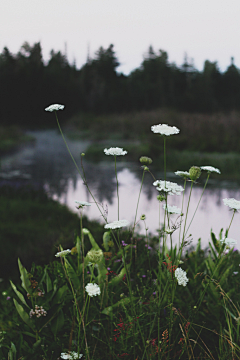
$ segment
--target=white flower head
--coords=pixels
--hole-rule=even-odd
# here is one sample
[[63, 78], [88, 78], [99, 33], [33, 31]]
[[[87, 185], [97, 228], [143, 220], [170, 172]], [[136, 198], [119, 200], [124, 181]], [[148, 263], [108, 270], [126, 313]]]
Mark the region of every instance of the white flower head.
[[107, 229], [115, 229], [125, 227], [129, 225], [130, 224], [129, 221], [125, 220], [118, 220], [120, 221], [115, 221], [111, 223], [105, 225], [104, 228]]
[[237, 275], [238, 273], [238, 271], [233, 272], [234, 275]]
[[73, 351], [69, 353], [61, 353], [61, 359], [73, 360], [80, 359], [82, 358], [83, 354], [79, 354], [78, 356], [78, 353]]
[[48, 106], [50, 107], [45, 108], [45, 111], [49, 111], [50, 112], [59, 110], [63, 110], [64, 109], [64, 105], [54, 104], [52, 105]]
[[177, 279], [179, 285], [181, 285], [186, 286], [188, 281], [189, 281], [189, 280], [186, 275], [186, 272], [182, 269], [178, 267], [175, 271], [175, 276]]
[[104, 149], [104, 153], [107, 155], [119, 156], [120, 155], [126, 155], [127, 153], [127, 151], [125, 150], [123, 150], [123, 148], [116, 147], [112, 147], [108, 149], [106, 148]]
[[190, 176], [189, 172], [185, 171], [176, 171], [175, 174], [184, 178], [189, 178]]
[[201, 166], [200, 168], [203, 170], [210, 172], [215, 172], [219, 174], [221, 174], [220, 170], [211, 166]]
[[172, 206], [163, 204], [163, 209], [167, 211], [168, 213], [173, 214], [181, 214], [181, 209], [176, 206]]
[[92, 297], [98, 295], [100, 295], [101, 291], [100, 292], [100, 287], [96, 284], [88, 283], [85, 288], [89, 296]]
[[171, 181], [166, 181], [166, 185], [164, 180], [156, 180], [153, 184], [159, 192], [165, 192], [169, 194], [170, 195], [181, 195], [181, 192], [184, 190], [182, 186], [180, 186], [176, 183], [170, 182]]
[[240, 201], [237, 200], [233, 198], [225, 198], [224, 200], [223, 198], [224, 205], [225, 205], [235, 210], [239, 210], [240, 208]]
[[58, 257], [63, 257], [69, 254], [70, 252], [71, 254], [71, 250], [69, 249], [65, 250], [62, 250], [64, 251], [59, 252], [54, 256]]
[[158, 133], [162, 135], [169, 136], [174, 134], [178, 134], [180, 131], [177, 127], [173, 126], [170, 126], [166, 124], [158, 124], [160, 125], [155, 125], [151, 126], [151, 130], [155, 133]]
[[237, 243], [238, 242], [234, 239], [228, 238], [223, 238], [225, 239], [221, 239], [220, 242], [230, 246], [232, 245], [236, 245]]
[[79, 201], [75, 200], [75, 203], [78, 204], [78, 209], [83, 208], [85, 206], [91, 206], [91, 204], [87, 202], [83, 201]]

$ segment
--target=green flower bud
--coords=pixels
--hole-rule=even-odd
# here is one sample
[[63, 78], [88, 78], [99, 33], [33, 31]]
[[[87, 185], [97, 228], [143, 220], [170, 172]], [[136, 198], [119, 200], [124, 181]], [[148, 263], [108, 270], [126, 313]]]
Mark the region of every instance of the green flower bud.
[[73, 247], [71, 250], [71, 255], [74, 255], [78, 253], [77, 251], [77, 247]]
[[146, 156], [142, 156], [139, 160], [142, 164], [146, 165], [150, 165], [152, 163], [152, 159]]
[[141, 220], [145, 220], [146, 218], [145, 214], [143, 214], [140, 218]]
[[163, 195], [158, 195], [157, 198], [161, 203], [163, 201], [167, 198]]
[[85, 153], [81, 153], [81, 156], [85, 156]]
[[123, 293], [119, 295], [121, 296], [120, 297], [122, 298], [126, 295]]
[[201, 170], [200, 168], [196, 166], [192, 166], [189, 170], [190, 179], [193, 181], [197, 180], [200, 176], [201, 174]]
[[103, 252], [100, 248], [100, 250], [92, 250], [94, 249], [90, 250], [87, 254], [87, 258], [88, 256], [89, 261], [95, 264], [101, 261], [101, 260], [103, 256]]

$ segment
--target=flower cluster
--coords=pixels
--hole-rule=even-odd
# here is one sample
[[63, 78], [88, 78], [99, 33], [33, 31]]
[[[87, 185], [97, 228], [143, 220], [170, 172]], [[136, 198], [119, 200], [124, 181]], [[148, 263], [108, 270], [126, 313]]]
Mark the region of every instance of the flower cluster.
[[61, 359], [68, 359], [72, 360], [81, 359], [83, 355], [84, 354], [79, 354], [73, 351], [73, 352], [68, 353], [70, 354], [66, 353], [61, 353]]
[[71, 250], [69, 249], [65, 250], [64, 250], [60, 252], [59, 252], [54, 256], [58, 257], [63, 257], [71, 253]]
[[186, 275], [186, 272], [180, 268], [177, 268], [175, 271], [175, 276], [177, 279], [179, 285], [181, 285], [186, 286], [188, 281], [189, 281], [189, 280]]
[[32, 308], [29, 314], [30, 318], [34, 315], [36, 315], [37, 319], [38, 318], [42, 316], [46, 316], [47, 314], [47, 313], [43, 308], [41, 305], [40, 307], [37, 305], [35, 305], [35, 312]]
[[129, 225], [130, 223], [126, 220], [118, 220], [120, 221], [115, 221], [111, 223], [105, 225], [104, 228], [107, 229], [115, 229], [124, 227]]
[[167, 263], [168, 262], [163, 262], [163, 264], [167, 266], [167, 270], [171, 273], [175, 272], [177, 267], [176, 265], [171, 265], [172, 261], [170, 261], [171, 257], [167, 254], [166, 255], [168, 258], [169, 262]]
[[54, 104], [52, 105], [48, 106], [50, 107], [45, 108], [45, 111], [49, 111], [50, 112], [59, 110], [63, 110], [64, 109], [64, 105]]
[[[39, 297], [43, 297], [44, 296], [44, 292], [39, 288], [38, 287], [37, 291], [34, 292], [32, 296], [36, 297], [38, 296]], [[28, 292], [27, 295], [27, 297], [30, 298], [31, 296]]]
[[101, 260], [103, 256], [103, 251], [101, 249], [97, 250], [90, 249], [92, 250], [88, 251], [87, 256], [90, 261], [91, 262], [95, 264], [101, 261]]
[[[132, 326], [127, 325], [129, 324], [124, 324], [122, 319], [120, 316], [119, 321], [120, 319], [120, 323], [116, 325], [119, 326], [124, 332], [127, 328], [127, 327], [131, 328]], [[116, 343], [117, 338], [120, 336], [121, 332], [121, 330], [117, 329], [115, 329], [113, 330], [119, 333], [115, 334], [117, 335], [113, 337], [113, 339]], [[134, 321], [137, 321], [135, 318]], [[132, 324], [132, 322], [128, 323], [131, 324]], [[136, 318], [139, 319], [139, 317]], [[129, 332], [125, 333], [128, 334], [128, 333]]]
[[75, 203], [79, 205], [78, 206], [77, 208], [79, 209], [84, 207], [85, 206], [91, 206], [91, 204], [87, 202], [81, 201], [79, 201], [75, 200]]
[[237, 243], [237, 241], [233, 239], [229, 238], [223, 238], [225, 239], [221, 239], [220, 242], [230, 246], [231, 245], [236, 245]]
[[189, 172], [185, 171], [176, 171], [175, 174], [184, 178], [189, 178], [190, 176]]
[[111, 155], [115, 156], [126, 155], [127, 153], [128, 152], [122, 149], [124, 148], [114, 147], [116, 148], [112, 147], [108, 149], [106, 149], [105, 147], [104, 152], [106, 155]]
[[240, 201], [237, 200], [233, 198], [225, 198], [224, 200], [223, 198], [224, 205], [225, 205], [235, 210], [240, 210]]
[[85, 288], [89, 296], [92, 297], [98, 295], [100, 295], [101, 291], [100, 292], [100, 287], [96, 284], [88, 283]]
[[166, 124], [158, 124], [160, 125], [155, 125], [151, 126], [151, 130], [155, 133], [158, 133], [162, 135], [169, 136], [174, 134], [178, 134], [180, 131], [177, 127], [173, 126], [173, 127]]
[[209, 172], [215, 172], [219, 174], [221, 174], [220, 170], [211, 166], [202, 166], [201, 169]]
[[173, 214], [181, 214], [181, 209], [175, 206], [172, 206], [163, 204], [163, 209], [167, 211], [168, 213]]
[[182, 186], [180, 186], [176, 183], [168, 181], [165, 182], [164, 180], [156, 180], [153, 184], [159, 192], [165, 192], [169, 194], [170, 195], [181, 195], [181, 192], [184, 190]]

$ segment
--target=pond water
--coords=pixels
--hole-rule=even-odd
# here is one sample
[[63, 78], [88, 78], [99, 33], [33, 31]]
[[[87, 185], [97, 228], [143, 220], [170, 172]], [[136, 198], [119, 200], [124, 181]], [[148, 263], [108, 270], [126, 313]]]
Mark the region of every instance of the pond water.
[[[24, 183], [31, 183], [39, 187], [44, 187], [51, 197], [66, 205], [75, 212], [75, 200], [91, 202], [92, 206], [83, 210], [89, 219], [95, 219], [103, 222], [99, 210], [89, 194], [68, 153], [62, 138], [57, 131], [48, 130], [46, 131], [33, 131], [28, 133], [36, 138], [35, 143], [23, 146], [15, 153], [2, 157], [0, 179], [1, 184], [13, 182], [17, 185]], [[217, 238], [221, 227], [225, 231], [230, 224], [232, 213], [223, 203], [222, 198], [234, 198], [240, 201], [240, 184], [229, 181], [221, 181], [221, 174], [218, 179], [210, 179], [207, 186], [194, 219], [187, 234], [192, 234], [192, 245], [196, 245], [198, 239], [202, 238], [202, 247], [208, 246], [211, 227]], [[108, 211], [108, 223], [117, 220], [117, 211], [118, 206], [114, 165], [114, 159], [96, 164], [87, 161], [87, 152], [84, 161], [84, 168], [88, 184], [97, 201]], [[139, 162], [133, 163], [127, 162], [127, 156], [117, 160], [117, 166], [119, 185], [120, 209], [120, 219], [126, 219], [133, 224], [141, 184], [142, 170]], [[156, 234], [159, 227], [159, 203], [156, 197], [158, 193], [153, 185], [153, 180], [150, 174], [146, 172], [139, 204], [137, 220], [142, 214], [146, 215], [146, 224], [149, 233]], [[201, 195], [206, 177], [193, 187], [188, 217], [187, 228], [193, 215]], [[69, 147], [80, 168], [80, 152], [85, 152], [90, 142], [86, 140], [74, 141], [67, 139]], [[240, 214], [236, 212], [228, 237], [238, 240], [236, 248], [240, 249], [240, 234], [239, 230]], [[182, 202], [182, 196], [169, 196], [168, 204], [181, 208]], [[175, 182], [183, 186], [183, 180], [173, 173], [167, 173], [167, 180]], [[188, 183], [185, 191], [183, 213], [186, 214], [187, 204], [190, 188], [190, 183]], [[136, 229], [139, 233], [146, 234], [144, 222], [140, 221]], [[162, 172], [153, 172], [156, 179], [163, 180], [164, 176]], [[173, 235], [173, 244], [178, 243], [179, 236], [178, 229]], [[164, 210], [160, 206], [160, 221], [163, 222]], [[176, 221], [178, 215], [171, 215], [172, 222]]]

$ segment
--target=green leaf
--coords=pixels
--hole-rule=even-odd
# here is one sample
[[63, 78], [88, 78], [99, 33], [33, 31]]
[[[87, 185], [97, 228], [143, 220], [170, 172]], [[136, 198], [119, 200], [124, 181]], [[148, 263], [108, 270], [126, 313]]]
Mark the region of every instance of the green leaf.
[[[117, 285], [122, 281], [125, 274], [126, 274], [126, 270], [125, 267], [123, 268], [122, 269], [118, 275], [111, 279], [111, 281], [109, 281], [108, 286], [110, 288], [111, 288]], [[129, 268], [131, 264], [130, 263], [126, 266], [128, 270], [128, 268]]]
[[12, 282], [10, 279], [10, 282], [13, 289], [17, 295], [18, 297], [24, 305], [26, 305], [30, 310], [30, 308], [26, 302], [24, 296], [23, 297], [22, 293], [19, 292], [16, 287]]
[[41, 345], [42, 339], [40, 339], [33, 344], [33, 349], [36, 350], [37, 350], [37, 348]]
[[[105, 308], [105, 309], [101, 312], [106, 315], [110, 315], [111, 312], [112, 314], [113, 309], [117, 308], [115, 307], [123, 306], [123, 307], [127, 305], [131, 302], [131, 300], [128, 296], [127, 298], [124, 298], [119, 301], [115, 304], [111, 306]], [[138, 300], [138, 297], [134, 297], [131, 299], [135, 300]]]
[[34, 325], [28, 314], [27, 314], [21, 305], [19, 304], [18, 303], [15, 299], [13, 299], [15, 306], [20, 316], [25, 323], [34, 331]]
[[51, 280], [48, 274], [47, 269], [45, 269], [46, 273], [46, 278], [45, 282], [46, 280], [47, 289], [47, 293], [51, 291], [53, 289]]
[[[210, 242], [209, 241], [209, 245], [211, 249], [213, 255], [215, 259], [216, 261], [218, 257], [213, 248]], [[217, 251], [218, 251], [218, 250], [217, 249]]]
[[85, 228], [83, 228], [83, 234], [88, 235], [89, 239], [94, 250], [100, 250], [100, 248], [93, 237], [89, 230]]
[[66, 295], [68, 288], [68, 287], [69, 286], [65, 285], [58, 289], [58, 292], [57, 290], [56, 294], [53, 299], [51, 306], [55, 305], [56, 304], [61, 303], [63, 300], [64, 295]]
[[65, 257], [65, 266], [67, 273], [68, 276], [74, 288], [75, 292], [76, 292], [80, 289], [81, 283], [80, 285], [80, 281], [74, 269], [68, 260]]
[[109, 248], [108, 244], [111, 239], [111, 233], [112, 232], [108, 231], [104, 233], [103, 236], [103, 243], [105, 250], [105, 251], [109, 251]]
[[9, 360], [16, 360], [16, 348], [13, 342], [11, 342], [11, 347], [8, 353], [8, 356]]
[[51, 330], [53, 333], [55, 338], [59, 330], [63, 327], [64, 323], [64, 314], [62, 310], [60, 310], [58, 314], [53, 320], [51, 323]]
[[21, 263], [19, 258], [18, 257], [19, 272], [20, 270], [21, 277], [20, 277], [22, 281], [22, 286], [29, 294], [31, 291], [31, 283], [29, 279], [27, 270], [23, 267]]

